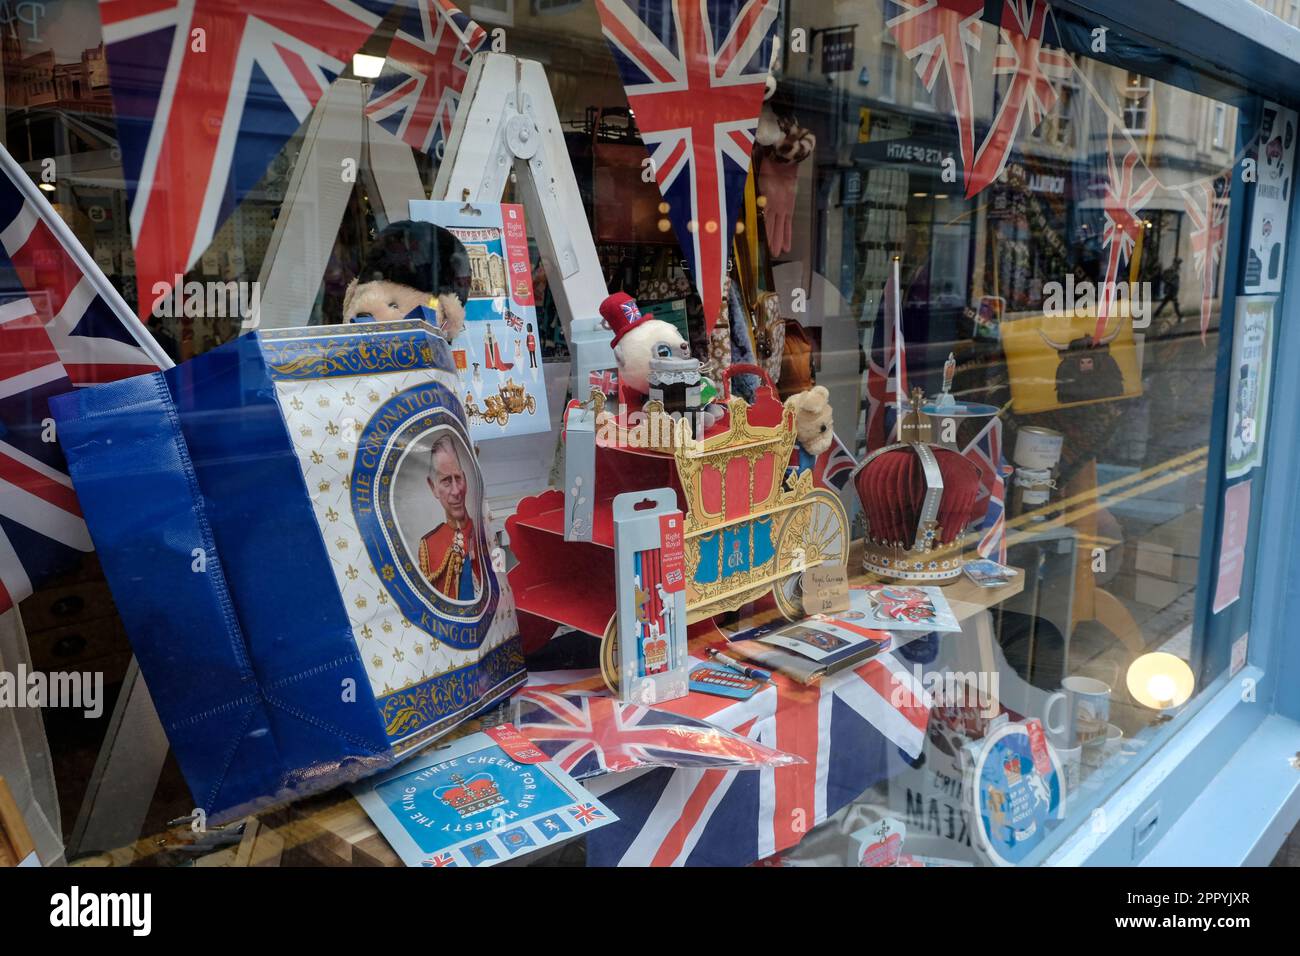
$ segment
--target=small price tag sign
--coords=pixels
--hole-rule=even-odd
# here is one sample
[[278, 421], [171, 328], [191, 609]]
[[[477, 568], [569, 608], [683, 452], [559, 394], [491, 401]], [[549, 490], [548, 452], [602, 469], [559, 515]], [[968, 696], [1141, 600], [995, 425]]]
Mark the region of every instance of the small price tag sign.
[[804, 571], [802, 581], [804, 610], [808, 613], [831, 614], [849, 610], [849, 591], [846, 565], [825, 562]]

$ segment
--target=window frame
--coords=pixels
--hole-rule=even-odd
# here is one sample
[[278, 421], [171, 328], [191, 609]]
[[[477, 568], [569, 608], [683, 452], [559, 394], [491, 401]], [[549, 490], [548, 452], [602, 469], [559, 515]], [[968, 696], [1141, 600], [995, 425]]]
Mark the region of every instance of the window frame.
[[[1113, 790], [1094, 811], [1093, 824], [1077, 825], [1060, 843], [1025, 862], [1049, 865], [1135, 865], [1159, 846], [1161, 863], [1205, 863], [1200, 846], [1164, 846], [1160, 842], [1187, 809], [1218, 780], [1222, 768], [1277, 720], [1300, 723], [1300, 639], [1288, 638], [1288, 625], [1300, 615], [1300, 559], [1292, 544], [1300, 535], [1300, 504], [1292, 490], [1300, 485], [1300, 441], [1289, 441], [1275, 428], [1264, 465], [1251, 476], [1263, 487], [1250, 541], [1256, 563], [1251, 587], [1240, 599], [1251, 604], [1247, 666], [1236, 675], [1221, 674], [1170, 723], [1171, 733], [1132, 775]], [[1300, 30], [1277, 30], [1277, 21], [1250, 0], [1157, 0], [1136, 6], [1126, 0], [1060, 0], [1055, 7], [1163, 50], [1177, 50], [1181, 59], [1219, 76], [1229, 76], [1260, 101], [1269, 100], [1298, 109], [1300, 100], [1278, 80], [1300, 66]], [[1207, 508], [1198, 589], [1206, 593], [1216, 578], [1219, 536], [1217, 504], [1225, 487], [1222, 464], [1227, 405], [1226, 379], [1216, 391], [1206, 495]], [[1251, 792], [1256, 814], [1270, 814], [1251, 847], [1215, 847], [1242, 860], [1269, 859], [1288, 830], [1300, 820], [1300, 781], [1289, 779], [1289, 785]], [[1218, 361], [1221, 369], [1231, 359], [1232, 298], [1240, 285], [1241, 257], [1249, 224], [1246, 185], [1234, 174], [1230, 202], [1243, 213], [1226, 244], [1225, 288]], [[1300, 299], [1300, 253], [1293, 253], [1285, 268], [1276, 321], [1275, 368], [1300, 357], [1300, 327], [1284, 318]], [[1270, 399], [1274, 417], [1300, 403], [1300, 376], [1274, 376]], [[1289, 216], [1289, 249], [1300, 235], [1300, 203], [1293, 194]], [[1150, 837], [1137, 847], [1137, 833], [1145, 827]], [[1258, 123], [1258, 111], [1241, 123]]]

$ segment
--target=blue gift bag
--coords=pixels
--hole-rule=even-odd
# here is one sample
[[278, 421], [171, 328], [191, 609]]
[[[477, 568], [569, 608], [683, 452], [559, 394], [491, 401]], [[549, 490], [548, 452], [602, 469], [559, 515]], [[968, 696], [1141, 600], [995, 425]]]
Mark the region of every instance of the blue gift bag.
[[423, 321], [253, 332], [173, 369], [62, 395], [52, 406], [80, 503], [140, 668], [197, 805], [218, 820], [379, 770], [511, 693], [525, 678], [522, 649], [504, 575], [498, 578], [491, 561], [482, 483], [470, 442], [456, 374], [444, 339]]

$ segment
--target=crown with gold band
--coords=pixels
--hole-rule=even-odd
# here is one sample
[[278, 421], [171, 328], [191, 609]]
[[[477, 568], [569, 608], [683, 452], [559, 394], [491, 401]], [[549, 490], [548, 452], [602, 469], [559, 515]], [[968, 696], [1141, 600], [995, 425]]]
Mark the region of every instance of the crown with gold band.
[[911, 406], [899, 420], [900, 442], [872, 452], [854, 471], [852, 479], [860, 499], [867, 525], [863, 562], [865, 570], [885, 578], [913, 582], [945, 582], [960, 575], [963, 564], [962, 536], [973, 518], [980, 485], [980, 468], [954, 450], [931, 441], [931, 417], [921, 410], [925, 398], [919, 389], [912, 391]]

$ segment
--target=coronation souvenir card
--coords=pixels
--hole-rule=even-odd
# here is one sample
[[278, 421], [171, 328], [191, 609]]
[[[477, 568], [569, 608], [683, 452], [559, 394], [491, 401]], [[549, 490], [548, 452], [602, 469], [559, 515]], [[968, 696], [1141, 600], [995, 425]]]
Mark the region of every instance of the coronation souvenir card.
[[855, 588], [850, 591], [850, 612], [838, 614], [841, 619], [860, 613], [862, 619], [855, 622], [866, 628], [879, 628], [893, 631], [950, 632], [960, 631], [960, 624], [939, 587], [924, 587], [899, 584], [890, 584]]
[[469, 260], [458, 270], [457, 286], [465, 305], [465, 328], [448, 343], [461, 380], [461, 393], [473, 441], [549, 431], [550, 424], [523, 206], [515, 204], [476, 204], [417, 200], [410, 203], [412, 217], [446, 228], [464, 245]]
[[611, 811], [508, 724], [468, 736], [446, 748], [432, 750], [392, 771], [353, 789], [360, 804], [406, 865], [427, 867], [490, 866], [548, 847], [618, 820]]

